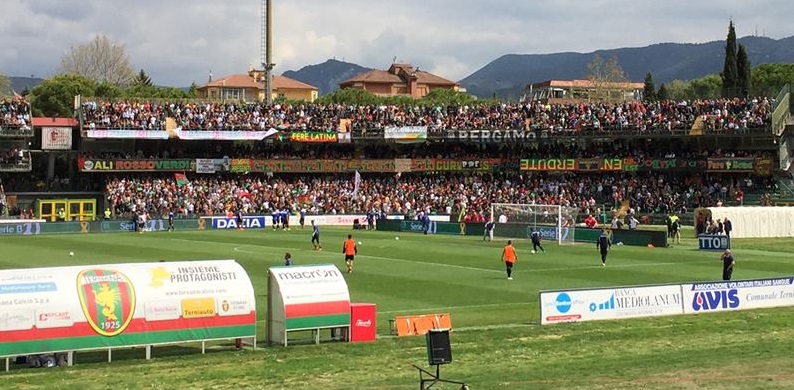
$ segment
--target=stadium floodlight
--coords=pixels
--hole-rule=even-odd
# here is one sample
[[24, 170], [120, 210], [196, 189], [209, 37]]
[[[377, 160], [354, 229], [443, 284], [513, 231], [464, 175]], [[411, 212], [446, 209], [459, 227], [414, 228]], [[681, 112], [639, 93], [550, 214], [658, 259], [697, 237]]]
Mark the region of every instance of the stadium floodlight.
[[578, 209], [574, 207], [568, 207], [556, 205], [519, 204], [499, 203], [492, 203], [490, 212], [495, 223], [494, 236], [508, 238], [529, 238], [532, 230], [537, 230], [543, 239], [556, 241], [561, 245], [574, 243], [575, 235], [575, 225], [578, 214]]

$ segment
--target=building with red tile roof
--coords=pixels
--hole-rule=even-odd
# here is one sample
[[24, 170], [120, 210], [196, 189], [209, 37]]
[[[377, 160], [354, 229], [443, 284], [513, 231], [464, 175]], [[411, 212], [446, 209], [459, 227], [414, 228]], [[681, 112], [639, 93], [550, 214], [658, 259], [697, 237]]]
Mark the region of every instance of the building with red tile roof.
[[431, 90], [439, 88], [460, 91], [460, 84], [430, 73], [416, 69], [412, 65], [393, 63], [388, 70], [373, 70], [362, 73], [340, 83], [340, 88], [360, 88], [379, 96], [409, 96], [413, 98], [420, 98], [428, 94]]
[[[264, 100], [265, 95], [264, 72], [260, 70], [251, 70], [246, 74], [233, 74], [214, 80], [210, 79], [207, 84], [197, 88], [198, 98], [224, 100], [259, 101]], [[308, 84], [283, 76], [273, 75], [272, 80], [272, 100], [281, 98], [289, 100], [300, 100], [312, 102], [318, 97], [318, 88]]]

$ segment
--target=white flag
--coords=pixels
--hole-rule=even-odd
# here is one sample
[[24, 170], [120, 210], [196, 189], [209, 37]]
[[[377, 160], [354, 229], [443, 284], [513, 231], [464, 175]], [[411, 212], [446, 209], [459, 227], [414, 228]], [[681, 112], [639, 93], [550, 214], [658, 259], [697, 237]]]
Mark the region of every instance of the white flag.
[[353, 195], [354, 197], [357, 196], [359, 189], [361, 180], [361, 176], [359, 172], [356, 169], [354, 177], [354, 186]]

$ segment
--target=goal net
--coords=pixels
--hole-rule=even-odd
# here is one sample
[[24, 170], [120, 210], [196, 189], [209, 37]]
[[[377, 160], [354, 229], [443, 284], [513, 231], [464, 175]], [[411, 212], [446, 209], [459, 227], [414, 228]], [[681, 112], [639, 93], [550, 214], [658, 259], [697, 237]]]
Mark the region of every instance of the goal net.
[[498, 203], [491, 203], [491, 215], [495, 223], [494, 236], [509, 238], [529, 238], [532, 230], [538, 231], [543, 239], [556, 241], [560, 244], [574, 243], [575, 235], [575, 226], [578, 213], [578, 208], [550, 205], [514, 204]]

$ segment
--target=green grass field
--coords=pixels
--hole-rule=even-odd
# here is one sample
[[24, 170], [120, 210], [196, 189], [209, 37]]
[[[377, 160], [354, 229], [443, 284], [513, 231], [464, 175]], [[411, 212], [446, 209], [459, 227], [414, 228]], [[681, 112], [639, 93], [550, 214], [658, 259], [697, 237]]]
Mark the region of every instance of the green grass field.
[[[539, 289], [549, 289], [713, 280], [721, 276], [719, 253], [698, 252], [695, 239], [684, 239], [682, 245], [671, 248], [613, 246], [607, 266], [602, 268], [594, 245], [561, 246], [546, 242], [548, 253], [531, 255], [527, 241], [518, 241], [519, 259], [512, 282], [507, 280], [500, 258], [503, 241], [483, 242], [480, 237], [430, 236], [402, 232], [398, 241], [393, 232], [354, 232], [360, 244], [354, 273], [347, 276], [352, 301], [377, 303], [379, 341], [365, 344], [331, 343], [234, 351], [226, 345], [215, 346], [202, 356], [195, 345], [155, 348], [153, 361], [144, 361], [142, 349], [115, 351], [113, 363], [105, 363], [106, 352], [78, 353], [76, 367], [43, 369], [14, 368], [11, 373], [0, 373], [5, 388], [26, 389], [136, 389], [299, 388], [352, 389], [409, 389], [418, 387], [418, 373], [409, 364], [427, 367], [424, 337], [390, 337], [387, 320], [401, 314], [450, 312], [454, 329], [451, 337], [454, 362], [441, 368], [444, 377], [467, 382], [472, 389], [625, 389], [648, 388], [671, 389], [794, 389], [794, 308], [775, 309], [630, 320], [539, 326], [537, 299]], [[17, 268], [168, 260], [235, 259], [247, 269], [256, 289], [260, 339], [264, 339], [266, 269], [281, 264], [285, 250], [291, 252], [296, 264], [333, 263], [344, 270], [341, 244], [349, 230], [323, 227], [324, 252], [311, 251], [310, 230], [275, 231], [207, 231], [7, 237], [0, 239], [0, 268]], [[794, 239], [787, 239], [733, 240], [736, 263], [735, 279], [794, 275]]]

